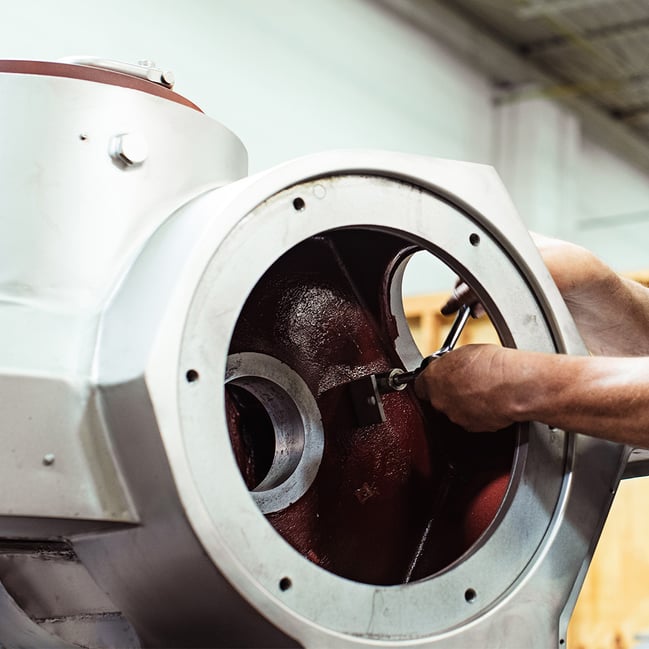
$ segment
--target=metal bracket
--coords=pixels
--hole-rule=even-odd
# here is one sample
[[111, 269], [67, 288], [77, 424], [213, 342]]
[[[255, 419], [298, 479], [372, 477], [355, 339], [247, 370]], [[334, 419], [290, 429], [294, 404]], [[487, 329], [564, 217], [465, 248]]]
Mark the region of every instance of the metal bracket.
[[173, 72], [161, 69], [156, 67], [154, 62], [147, 60], [143, 60], [135, 64], [89, 56], [71, 56], [58, 59], [61, 63], [80, 65], [122, 73], [153, 82], [164, 87], [171, 89], [176, 81]]

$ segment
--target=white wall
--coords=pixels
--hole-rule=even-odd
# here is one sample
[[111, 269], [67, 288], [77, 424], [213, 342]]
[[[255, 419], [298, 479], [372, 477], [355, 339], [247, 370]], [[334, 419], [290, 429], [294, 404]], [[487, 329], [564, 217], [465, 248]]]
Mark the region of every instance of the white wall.
[[[72, 54], [88, 54], [128, 61], [148, 58], [176, 72], [176, 89], [239, 135], [248, 149], [252, 172], [303, 154], [327, 149], [362, 147], [390, 149], [495, 164], [511, 188], [516, 203], [529, 224], [549, 234], [567, 234], [593, 246], [618, 268], [649, 264], [644, 258], [637, 223], [623, 227], [583, 224], [591, 219], [629, 212], [649, 212], [648, 177], [605, 152], [584, 137], [573, 117], [544, 99], [531, 106], [493, 107], [489, 81], [462, 63], [456, 56], [367, 0], [55, 0], [25, 0], [3, 3], [0, 25], [0, 57], [51, 60]], [[407, 277], [407, 293], [441, 289], [449, 280], [435, 280], [423, 264], [416, 262]], [[633, 243], [617, 238], [629, 230], [635, 234]], [[564, 143], [566, 123], [571, 134], [570, 147]]]
[[578, 180], [578, 220], [575, 227], [573, 239], [594, 251], [608, 263], [622, 271], [631, 271], [649, 268], [649, 179], [646, 174], [627, 164], [592, 142], [584, 141], [582, 148], [582, 163]]
[[55, 59], [66, 55], [87, 54], [130, 61], [147, 58], [173, 70], [177, 79], [176, 90], [198, 104], [204, 111], [238, 133], [249, 150], [251, 172], [296, 156], [330, 148], [369, 147], [411, 151], [443, 157], [487, 161], [490, 148], [490, 98], [488, 84], [442, 49], [363, 0], [111, 0], [24, 0], [6, 5], [0, 25], [0, 56], [6, 58]]

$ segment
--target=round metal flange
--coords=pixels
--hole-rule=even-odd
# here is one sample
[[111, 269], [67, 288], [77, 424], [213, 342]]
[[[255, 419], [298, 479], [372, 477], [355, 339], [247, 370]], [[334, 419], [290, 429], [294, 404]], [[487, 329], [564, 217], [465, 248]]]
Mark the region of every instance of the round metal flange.
[[273, 457], [267, 472], [260, 482], [251, 491], [253, 499], [264, 514], [283, 510], [303, 496], [314, 480], [321, 462], [324, 446], [324, 438], [320, 413], [316, 401], [301, 377], [285, 364], [270, 356], [251, 352], [229, 355], [224, 384], [230, 388], [235, 386], [254, 396], [268, 414], [273, 430]]
[[[184, 443], [196, 487], [205, 495], [204, 504], [233, 561], [219, 564], [230, 579], [249, 595], [248, 580], [264, 590], [268, 599], [263, 605], [256, 595], [256, 604], [267, 610], [269, 601], [282, 607], [277, 624], [287, 625], [286, 612], [337, 633], [386, 639], [420, 638], [445, 633], [461, 625], [468, 617], [487, 614], [514, 587], [541, 548], [563, 486], [563, 473], [568, 451], [563, 434], [548, 434], [547, 427], [521, 426], [509, 491], [492, 525], [468, 553], [433, 578], [398, 587], [378, 587], [338, 577], [295, 552], [269, 525], [246, 488], [230, 451], [223, 401], [212, 397], [221, 391], [227, 368], [223, 345], [207, 341], [230, 340], [245, 301], [266, 271], [291, 249], [312, 237], [321, 237], [338, 230], [379, 231], [429, 250], [470, 282], [486, 306], [504, 343], [526, 349], [553, 352], [557, 349], [550, 326], [537, 298], [530, 292], [526, 278], [497, 239], [484, 226], [426, 191], [393, 179], [369, 176], [341, 175], [302, 183], [273, 195], [237, 223], [218, 246], [196, 290], [187, 317], [180, 354], [180, 377], [191, 367], [201, 373], [200, 390], [180, 382], [178, 396]], [[337, 368], [325, 368], [312, 388], [316, 397], [330, 386]], [[397, 314], [398, 348], [412, 347], [403, 314]], [[213, 474], [220, 474], [228, 483], [240, 486], [220, 495], [209, 486]], [[245, 542], [234, 520], [246, 510]], [[208, 428], [214, 431], [208, 440], [197, 432]], [[371, 367], [355, 366], [356, 373], [372, 371]], [[325, 605], [335, 593], [336, 606]], [[255, 250], [254, 256], [244, 255], [243, 250]], [[393, 285], [391, 290], [400, 294], [400, 286]], [[512, 548], [504, 558], [502, 547]], [[404, 355], [416, 356], [412, 348]]]

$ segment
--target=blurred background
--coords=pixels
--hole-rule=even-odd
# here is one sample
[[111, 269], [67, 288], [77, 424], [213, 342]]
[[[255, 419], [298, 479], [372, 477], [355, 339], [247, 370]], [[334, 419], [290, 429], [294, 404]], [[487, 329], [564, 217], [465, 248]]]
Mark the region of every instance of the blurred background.
[[[175, 73], [177, 90], [237, 134], [248, 149], [251, 173], [301, 155], [336, 148], [379, 148], [494, 165], [528, 228], [581, 243], [594, 251], [617, 270], [643, 281], [649, 276], [649, 6], [648, 0], [227, 0], [26, 0], [2, 3], [0, 58], [51, 60], [73, 55], [92, 55], [131, 62], [148, 59]], [[571, 624], [570, 647], [587, 649], [641, 647], [644, 631], [649, 630], [649, 526], [643, 521], [649, 490], [642, 479], [623, 484]], [[404, 283], [405, 305], [422, 350], [434, 347], [441, 322], [436, 310], [454, 278], [426, 256], [412, 259]], [[12, 98], [0, 96], [0, 106]]]

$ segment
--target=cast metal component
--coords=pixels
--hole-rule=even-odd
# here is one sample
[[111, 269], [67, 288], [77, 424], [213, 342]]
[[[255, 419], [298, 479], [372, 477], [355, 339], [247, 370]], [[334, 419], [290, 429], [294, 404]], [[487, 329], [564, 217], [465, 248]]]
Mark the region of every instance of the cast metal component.
[[[360, 426], [368, 426], [385, 422], [386, 418], [377, 377], [375, 373], [351, 381], [348, 386], [356, 418], [356, 423]], [[395, 367], [391, 372], [400, 372]]]
[[[245, 149], [230, 132], [174, 98], [63, 76], [44, 73], [0, 73], [4, 110], [0, 236], [0, 331], [5, 342], [0, 353], [5, 449], [0, 456], [0, 645], [53, 649], [138, 647], [372, 647], [454, 649], [474, 646], [504, 648], [561, 646], [572, 606], [628, 454], [627, 448], [531, 422], [495, 436], [469, 435], [417, 401], [409, 390], [384, 395], [384, 421], [358, 428], [346, 387], [352, 380], [401, 366], [412, 372], [422, 361], [403, 315], [400, 280], [410, 253], [425, 248], [471, 285], [506, 346], [552, 353], [586, 353], [567, 309], [493, 170], [482, 166], [383, 152], [332, 152], [300, 159], [245, 179]], [[141, 133], [151, 147], [139, 173], [122, 173], [106, 154], [106, 142], [116, 133]], [[256, 445], [259, 421], [272, 442], [269, 455]]]
[[229, 355], [225, 376], [225, 385], [239, 387], [255, 397], [266, 412], [272, 425], [273, 449], [272, 460], [265, 476], [251, 489], [252, 498], [263, 513], [271, 513], [285, 509], [305, 494], [315, 478], [321, 461], [324, 447], [324, 438], [320, 414], [316, 401], [301, 377], [285, 364], [267, 355], [251, 352]]

